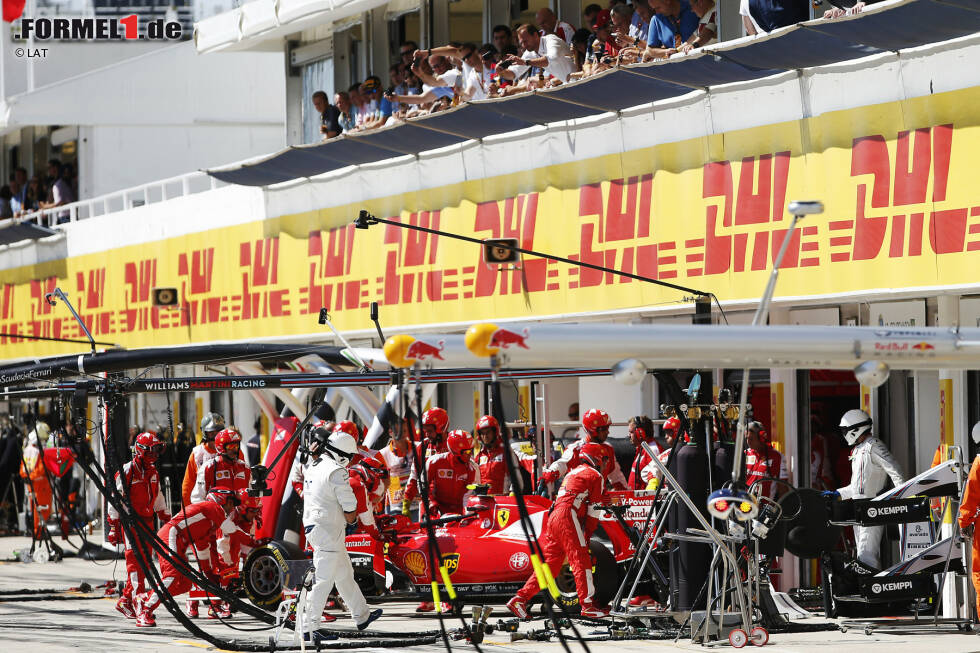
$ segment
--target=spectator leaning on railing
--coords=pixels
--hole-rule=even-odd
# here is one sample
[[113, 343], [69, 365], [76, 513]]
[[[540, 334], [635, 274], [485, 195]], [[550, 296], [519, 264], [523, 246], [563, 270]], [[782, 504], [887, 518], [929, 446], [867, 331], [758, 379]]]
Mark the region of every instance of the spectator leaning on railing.
[[571, 45], [571, 40], [574, 34], [574, 28], [568, 23], [563, 21], [559, 21], [555, 13], [549, 8], [545, 7], [538, 10], [535, 18], [538, 25], [541, 29], [542, 35], [551, 34], [555, 34], [564, 40], [567, 44]]
[[[59, 160], [53, 159], [49, 161], [48, 171], [49, 177], [53, 180], [49, 192], [49, 201], [39, 202], [40, 209], [48, 209], [66, 205], [74, 201], [74, 196], [68, 182], [63, 178], [64, 168]], [[66, 221], [70, 218], [68, 211], [62, 211], [57, 213], [56, 219], [58, 224]]]
[[28, 177], [26, 169], [22, 167], [17, 167], [13, 174], [10, 182], [12, 195], [11, 200], [11, 210], [16, 215], [25, 210], [28, 188]]
[[312, 103], [315, 109], [320, 114], [320, 125], [319, 130], [323, 140], [337, 136], [341, 133], [342, 128], [339, 122], [340, 112], [337, 107], [329, 104], [327, 94], [323, 91], [316, 91], [312, 96]]
[[602, 12], [602, 7], [597, 4], [589, 4], [583, 9], [584, 25], [589, 26], [593, 25], [596, 21], [596, 17], [601, 10]]
[[628, 32], [629, 37], [638, 48], [645, 48], [649, 32], [649, 25], [653, 15], [653, 11], [646, 0], [634, 0], [633, 7], [634, 11]]
[[350, 99], [349, 92], [341, 91], [335, 94], [334, 103], [339, 111], [338, 122], [343, 132], [348, 132], [353, 131], [356, 127], [356, 120], [353, 111], [353, 107]]
[[498, 52], [502, 56], [509, 54], [517, 54], [516, 44], [514, 43], [512, 30], [506, 25], [498, 25], [493, 28], [492, 35], [492, 40], [494, 45]]
[[537, 28], [531, 24], [523, 24], [517, 30], [518, 39], [525, 52], [521, 57], [509, 55], [501, 61], [509, 67], [502, 71], [498, 68], [499, 76], [520, 81], [526, 75], [531, 74], [533, 69], [540, 69], [544, 75], [550, 75], [560, 83], [566, 82], [574, 71], [574, 67], [571, 49], [562, 39], [553, 34], [542, 36]]
[[450, 80], [458, 86], [458, 94], [461, 101], [471, 101], [487, 99], [487, 90], [491, 81], [492, 71], [489, 67], [485, 66], [478, 47], [473, 43], [464, 43], [459, 45], [452, 44], [431, 49], [432, 56], [443, 56], [460, 62], [462, 70], [461, 78], [451, 80], [445, 75], [422, 80], [434, 86], [449, 86]]
[[[389, 101], [412, 105], [421, 105], [422, 110], [428, 108], [430, 104], [447, 101], [451, 103], [454, 93], [458, 71], [449, 69], [445, 57], [437, 55], [433, 55], [426, 60], [426, 51], [417, 51], [412, 69], [422, 82], [422, 90], [421, 94], [393, 95], [389, 96]], [[437, 81], [437, 85], [427, 82], [426, 79]]]
[[699, 23], [699, 18], [692, 10], [687, 0], [652, 0], [650, 4], [656, 13], [651, 21], [646, 50], [644, 54], [644, 60], [667, 58], [678, 51], [682, 44], [688, 40], [697, 30]]
[[691, 8], [699, 17], [699, 25], [695, 32], [677, 51], [687, 53], [693, 49], [709, 45], [717, 41], [717, 11], [715, 0], [691, 0]]

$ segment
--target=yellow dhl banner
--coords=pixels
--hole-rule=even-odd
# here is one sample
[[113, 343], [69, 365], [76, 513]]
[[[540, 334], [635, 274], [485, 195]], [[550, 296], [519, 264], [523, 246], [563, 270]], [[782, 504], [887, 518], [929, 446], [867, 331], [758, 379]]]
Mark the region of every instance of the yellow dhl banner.
[[[399, 326], [616, 310], [685, 301], [683, 293], [602, 273], [538, 259], [525, 259], [520, 270], [501, 271], [482, 264], [480, 247], [388, 225], [355, 231], [351, 222], [361, 208], [390, 219], [482, 238], [516, 236], [524, 247], [590, 262], [716, 293], [721, 300], [759, 297], [790, 220], [784, 209], [790, 199], [822, 199], [827, 212], [806, 218], [793, 234], [778, 290], [780, 296], [814, 296], [886, 288], [974, 285], [980, 288], [980, 185], [977, 181], [980, 89], [969, 89], [701, 138], [587, 160], [214, 230], [203, 239], [199, 233], [4, 272], [0, 297], [0, 332], [78, 338], [82, 336], [65, 309], [45, 304], [44, 295], [58, 285], [70, 295], [96, 339], [136, 347], [320, 333], [314, 317], [325, 306], [340, 330], [370, 329], [367, 305], [380, 301], [384, 325], [393, 333]], [[0, 359], [75, 352], [80, 346], [37, 342], [3, 335], [0, 339]], [[181, 303], [177, 310], [151, 307], [152, 287], [177, 286]]]

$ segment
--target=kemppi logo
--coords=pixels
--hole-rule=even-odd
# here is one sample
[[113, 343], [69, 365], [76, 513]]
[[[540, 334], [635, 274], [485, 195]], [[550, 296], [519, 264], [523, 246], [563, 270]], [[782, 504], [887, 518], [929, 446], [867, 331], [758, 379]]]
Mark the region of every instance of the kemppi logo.
[[886, 506], [879, 508], [869, 507], [867, 511], [867, 516], [870, 518], [874, 518], [878, 516], [888, 516], [900, 514], [904, 514], [909, 512], [909, 506], [905, 505], [898, 505], [896, 506]]
[[511, 345], [515, 345], [521, 348], [529, 349], [526, 343], [529, 333], [527, 328], [523, 329], [520, 334], [506, 329], [498, 328], [491, 336], [488, 346], [492, 348], [497, 347], [504, 349], [508, 349]]
[[421, 340], [416, 340], [407, 347], [404, 356], [405, 359], [420, 361], [426, 360], [428, 358], [444, 360], [441, 354], [445, 346], [445, 340], [440, 340], [437, 347]]
[[871, 587], [872, 594], [879, 594], [883, 592], [887, 592], [907, 590], [911, 590], [913, 586], [912, 581], [896, 581], [898, 582], [878, 583], [874, 583]]

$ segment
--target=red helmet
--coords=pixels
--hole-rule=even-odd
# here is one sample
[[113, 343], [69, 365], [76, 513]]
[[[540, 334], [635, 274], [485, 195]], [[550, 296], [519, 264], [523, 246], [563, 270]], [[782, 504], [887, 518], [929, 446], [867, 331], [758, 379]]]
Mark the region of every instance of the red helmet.
[[423, 415], [422, 422], [423, 426], [430, 425], [434, 426], [437, 434], [444, 434], [448, 426], [449, 420], [448, 414], [443, 408], [435, 407], [426, 411]]
[[136, 438], [134, 444], [134, 455], [142, 460], [152, 463], [156, 461], [165, 448], [165, 444], [155, 432], [142, 432]]
[[386, 483], [389, 477], [389, 472], [385, 463], [373, 457], [363, 457], [357, 464], [352, 467], [353, 472], [359, 476], [363, 481], [369, 492], [374, 492], [377, 488], [379, 483], [385, 482]]
[[239, 507], [240, 512], [244, 514], [245, 510], [250, 509], [255, 509], [260, 510], [262, 506], [260, 498], [249, 495], [247, 489], [240, 489], [235, 492]]
[[209, 491], [206, 498], [224, 507], [232, 506], [236, 506], [239, 501], [235, 491], [227, 488], [219, 487]]
[[357, 426], [351, 420], [342, 420], [333, 427], [333, 433], [343, 432], [352, 436], [359, 445], [361, 441], [361, 433]]
[[469, 460], [475, 444], [471, 435], [464, 430], [459, 429], [449, 432], [447, 439], [447, 444], [450, 452], [459, 457], [465, 460]]
[[579, 450], [579, 456], [582, 461], [599, 471], [604, 472], [608, 463], [608, 452], [606, 448], [599, 443], [591, 442], [586, 442]]
[[227, 455], [227, 447], [231, 444], [237, 444], [240, 449], [241, 443], [241, 436], [239, 432], [232, 428], [228, 428], [219, 432], [215, 438], [214, 442], [216, 451], [220, 454]]
[[500, 427], [498, 421], [491, 415], [483, 415], [478, 421], [475, 429], [477, 433], [482, 430], [488, 428], [493, 428], [498, 437], [500, 434]]
[[597, 434], [597, 429], [603, 427], [609, 427], [612, 423], [608, 413], [600, 409], [593, 409], [587, 410], [582, 419], [582, 424], [591, 439]]

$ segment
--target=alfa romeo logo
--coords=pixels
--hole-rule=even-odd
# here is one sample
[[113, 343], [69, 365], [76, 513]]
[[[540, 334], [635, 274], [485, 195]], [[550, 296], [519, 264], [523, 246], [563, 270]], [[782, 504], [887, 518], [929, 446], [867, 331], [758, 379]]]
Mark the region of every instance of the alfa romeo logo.
[[522, 571], [528, 567], [530, 561], [529, 556], [526, 552], [516, 552], [510, 556], [508, 563], [512, 570], [517, 571]]

